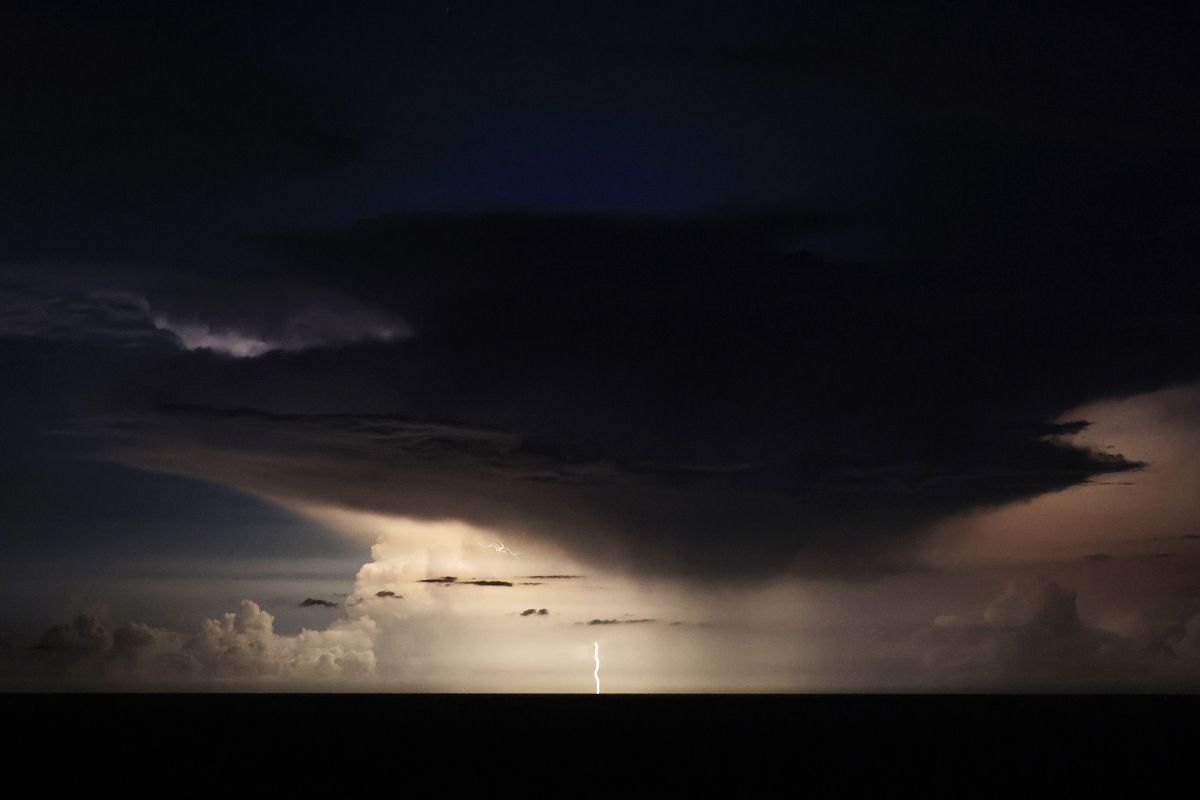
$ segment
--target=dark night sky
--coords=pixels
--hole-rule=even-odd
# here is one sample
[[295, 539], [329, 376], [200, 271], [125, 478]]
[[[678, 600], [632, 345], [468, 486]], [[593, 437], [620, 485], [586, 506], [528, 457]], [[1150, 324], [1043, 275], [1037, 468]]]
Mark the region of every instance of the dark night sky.
[[1142, 457], [1072, 445], [1071, 408], [1200, 379], [1200, 280], [1194, 267], [1200, 209], [1200, 119], [1196, 13], [1035, 3], [442, 3], [42, 3], [7, 13], [0, 35], [0, 369], [0, 521], [8, 573], [49, 561], [60, 585], [91, 564], [138, 556], [347, 558], [354, 548], [280, 509], [307, 503], [426, 519], [448, 518], [553, 542], [578, 559], [631, 574], [720, 583], [788, 576], [865, 580], [917, 568], [919, 535], [943, 519], [1141, 470]]

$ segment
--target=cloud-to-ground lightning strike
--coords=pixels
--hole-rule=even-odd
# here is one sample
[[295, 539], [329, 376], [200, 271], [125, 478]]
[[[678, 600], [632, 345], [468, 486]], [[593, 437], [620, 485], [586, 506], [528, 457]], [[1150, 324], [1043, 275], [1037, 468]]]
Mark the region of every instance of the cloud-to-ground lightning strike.
[[595, 666], [594, 675], [596, 687], [596, 695], [600, 694], [600, 681], [599, 674], [600, 664], [598, 648], [598, 642], [594, 642], [594, 652]]
[[496, 542], [480, 546], [486, 549], [492, 549], [499, 553], [505, 553], [514, 557], [520, 555], [513, 551], [501, 540], [494, 541]]

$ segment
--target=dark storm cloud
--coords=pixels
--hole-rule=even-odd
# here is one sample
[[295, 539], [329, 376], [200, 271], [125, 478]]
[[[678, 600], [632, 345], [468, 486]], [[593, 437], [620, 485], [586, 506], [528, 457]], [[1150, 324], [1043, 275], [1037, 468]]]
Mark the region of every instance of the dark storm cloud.
[[0, 337], [16, 337], [50, 340], [69, 340], [111, 344], [120, 347], [139, 347], [166, 350], [179, 349], [183, 344], [169, 331], [160, 330], [151, 320], [145, 299], [140, 296], [101, 286], [39, 280], [17, 271], [0, 269], [0, 276], [5, 279], [0, 285]]
[[409, 215], [273, 240], [306, 280], [413, 320], [420, 334], [406, 341], [235, 360], [188, 353], [132, 382], [157, 410], [123, 419], [120, 446], [135, 463], [229, 482], [264, 496], [430, 518], [458, 518], [503, 531], [528, 531], [564, 543], [581, 555], [646, 571], [746, 575], [781, 570], [853, 572], [905, 561], [905, 535], [949, 514], [1021, 499], [1140, 466], [1116, 453], [1083, 450], [1069, 444], [1086, 422], [1050, 422], [1073, 405], [1098, 396], [1144, 390], [1196, 374], [1200, 322], [1190, 311], [1194, 274], [1152, 267], [1091, 280], [1083, 263], [989, 269], [937, 262], [833, 263], [779, 246], [790, 218], [719, 216], [671, 220], [580, 215]]
[[651, 619], [592, 619], [585, 624], [590, 625], [605, 625], [628, 624], [634, 624], [654, 622], [657, 620]]
[[268, 266], [243, 265], [235, 292], [213, 287], [212, 277], [184, 268], [165, 275], [141, 268], [95, 270], [78, 265], [33, 267], [0, 264], [0, 336], [88, 342], [163, 351], [208, 350], [221, 355], [253, 357], [277, 350], [294, 352], [366, 341], [391, 342], [413, 335], [410, 326], [396, 315], [382, 311], [367, 300], [353, 301], [312, 284], [293, 283], [281, 288]]
[[1085, 420], [1075, 420], [1062, 423], [1045, 422], [1040, 423], [1034, 428], [1044, 435], [1051, 436], [1059, 435], [1068, 436], [1080, 433], [1090, 426], [1089, 422]]
[[[1131, 44], [1128, 19], [1021, 9], [1000, 14], [812, 4], [707, 16], [665, 7], [643, 13], [633, 28], [606, 12], [296, 10], [281, 27], [266, 4], [239, 13], [51, 7], [22, 13], [4, 86], [21, 112], [0, 138], [0, 166], [10, 188], [4, 256], [74, 254], [84, 275], [61, 292], [6, 280], [0, 347], [28, 375], [69, 351], [71, 363], [36, 392], [7, 386], [3, 407], [25, 437], [26, 422], [107, 413], [99, 441], [132, 463], [230, 485], [269, 498], [474, 523], [560, 542], [580, 557], [650, 573], [755, 577], [774, 572], [854, 574], [908, 565], [907, 545], [929, 522], [1138, 468], [1134, 461], [1069, 445], [1085, 423], [1052, 421], [1081, 401], [1147, 390], [1200, 375], [1200, 287], [1194, 263], [1198, 175], [1187, 26], [1149, 19]], [[687, 209], [673, 216], [405, 212], [343, 225], [341, 221], [397, 209], [492, 206]], [[123, 342], [164, 341], [154, 353], [126, 353]], [[718, 204], [765, 213], [694, 213]]]
[[298, 605], [303, 608], [313, 607], [332, 608], [338, 607], [339, 603], [313, 598], [307, 598]]
[[[589, 556], [627, 560], [631, 568], [647, 571], [712, 571], [713, 547], [731, 559], [723, 568], [761, 570], [754, 563], [765, 556], [790, 558], [807, 549], [818, 558], [832, 547], [865, 559], [884, 531], [863, 529], [856, 541], [836, 543], [823, 530], [803, 534], [783, 508], [811, 520], [818, 514], [837, 525], [827, 497], [840, 494], [869, 498], [882, 505], [894, 497], [910, 504], [923, 493], [961, 503], [979, 486], [1014, 481], [1021, 491], [1037, 492], [1045, 481], [1079, 481], [1096, 471], [1131, 468], [1131, 464], [1108, 457], [1094, 462], [1088, 453], [1056, 455], [1043, 475], [1032, 465], [1017, 474], [980, 475], [969, 481], [951, 476], [914, 482], [912, 472], [879, 476], [861, 472], [832, 475], [815, 488], [798, 483], [791, 506], [780, 505], [779, 488], [770, 491], [728, 479], [655, 469], [606, 470], [597, 477], [584, 460], [566, 461], [559, 452], [541, 452], [510, 435], [441, 424], [410, 422], [393, 418], [264, 414], [246, 411], [209, 413], [194, 408], [121, 419], [105, 433], [117, 440], [122, 457], [146, 467], [200, 477], [216, 476], [244, 490], [285, 502], [324, 502], [362, 509], [432, 518], [457, 517], [504, 530], [530, 530], [566, 544]], [[735, 543], [723, 542], [724, 531], [711, 516], [723, 509], [762, 526], [743, 529]], [[426, 582], [455, 583], [449, 575]], [[1055, 461], [1064, 461], [1071, 469], [1063, 471]]]

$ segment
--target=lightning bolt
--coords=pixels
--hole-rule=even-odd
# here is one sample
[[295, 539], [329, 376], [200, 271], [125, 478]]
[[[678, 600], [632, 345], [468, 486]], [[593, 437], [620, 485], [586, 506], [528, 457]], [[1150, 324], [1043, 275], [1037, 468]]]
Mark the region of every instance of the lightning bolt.
[[505, 553], [516, 558], [519, 555], [506, 546], [503, 541], [499, 540], [492, 543], [480, 546], [486, 549], [492, 549], [499, 553]]
[[596, 686], [596, 694], [598, 695], [601, 693], [600, 688], [600, 681], [599, 674], [600, 664], [598, 642], [594, 642], [594, 652], [595, 666], [594, 675]]

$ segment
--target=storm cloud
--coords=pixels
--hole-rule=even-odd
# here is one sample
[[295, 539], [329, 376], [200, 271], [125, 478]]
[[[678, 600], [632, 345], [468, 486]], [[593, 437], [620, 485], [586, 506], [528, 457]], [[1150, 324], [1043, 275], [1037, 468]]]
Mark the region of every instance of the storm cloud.
[[[0, 653], [55, 674], [283, 678], [374, 675], [376, 652], [388, 676], [417, 688], [591, 689], [594, 649], [604, 646], [613, 689], [1121, 685], [1192, 680], [1199, 637], [1194, 582], [1200, 352], [1200, 149], [1194, 20], [1135, 9], [1069, 13], [1030, 4], [1005, 10], [847, 2], [711, 11], [669, 3], [628, 15], [611, 7], [323, 5], [41, 4], [13, 13], [0, 55], [0, 91], [12, 113], [0, 132], [0, 583], [12, 625], [31, 635]], [[235, 606], [246, 578], [259, 579], [272, 613], [251, 602], [186, 634], [192, 621]], [[99, 611], [111, 593], [138, 624], [116, 625]], [[1139, 617], [1158, 602], [1170, 608], [1145, 632]]]
[[[1035, 496], [1141, 466], [1121, 455], [1071, 445], [1087, 421], [1052, 422], [1085, 397], [1152, 386], [1190, 373], [1200, 326], [1171, 313], [1192, 277], [1141, 273], [1137, 282], [1093, 291], [1068, 262], [1059, 272], [965, 270], [942, 264], [836, 264], [772, 245], [780, 219], [721, 217], [673, 220], [507, 215], [418, 215], [309, 235], [296, 262], [342, 292], [358, 291], [399, 316], [414, 319], [420, 334], [403, 342], [234, 359], [182, 352], [131, 386], [129, 412], [96, 424], [120, 458], [140, 465], [224, 482], [262, 496], [432, 519], [458, 518], [503, 532], [533, 531], [590, 559], [648, 572], [737, 577], [775, 572], [851, 574], [905, 568], [907, 535], [949, 515]], [[339, 270], [325, 266], [325, 253], [338, 254]]]

